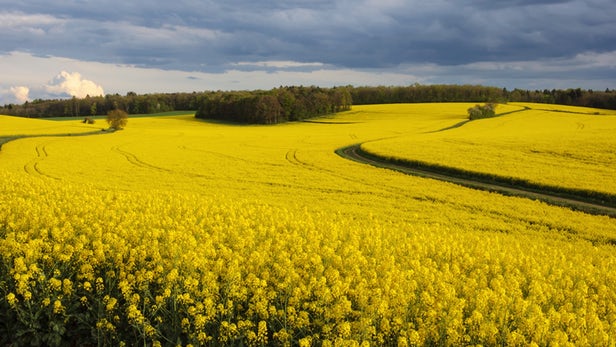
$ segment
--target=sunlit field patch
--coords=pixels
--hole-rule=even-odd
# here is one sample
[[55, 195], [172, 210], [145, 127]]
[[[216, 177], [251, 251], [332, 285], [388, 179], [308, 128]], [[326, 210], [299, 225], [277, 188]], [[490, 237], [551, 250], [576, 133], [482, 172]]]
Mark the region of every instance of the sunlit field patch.
[[[0, 343], [132, 345], [402, 345], [535, 344], [614, 345], [616, 333], [615, 219], [589, 215], [527, 199], [508, 197], [399, 173], [346, 160], [333, 153], [336, 148], [356, 143], [382, 144], [449, 133], [460, 143], [456, 134], [499, 121], [501, 127], [526, 121], [550, 125], [551, 114], [518, 119], [530, 110], [453, 127], [466, 119], [466, 110], [475, 104], [409, 104], [356, 106], [351, 111], [309, 122], [264, 126], [245, 126], [195, 120], [192, 114], [164, 117], [130, 118], [125, 130], [97, 136], [32, 137], [7, 142], [0, 152], [0, 336]], [[521, 139], [533, 139], [532, 133], [549, 134], [515, 125]], [[500, 146], [521, 145], [511, 133]], [[77, 121], [54, 122], [58, 127], [81, 126]], [[498, 136], [477, 136], [496, 145]], [[586, 121], [584, 131], [603, 128]], [[496, 111], [525, 109], [510, 104]], [[446, 142], [442, 138], [437, 136], [431, 150]], [[566, 131], [575, 120], [561, 125]]]
[[79, 121], [70, 122], [61, 122], [39, 119], [33, 119], [18, 117], [0, 115], [0, 137], [6, 136], [27, 135], [39, 135], [64, 134], [90, 132], [94, 130], [100, 130], [106, 126], [105, 120], [99, 120], [99, 124], [84, 124]]
[[[616, 194], [616, 140], [616, 112], [603, 110], [552, 105], [530, 104], [516, 104], [529, 109], [499, 117], [469, 122], [458, 128], [435, 132], [419, 133], [366, 143], [361, 147], [366, 151], [383, 156], [408, 159], [503, 177], [511, 177], [545, 185], [604, 192]], [[504, 111], [499, 106], [496, 113]]]

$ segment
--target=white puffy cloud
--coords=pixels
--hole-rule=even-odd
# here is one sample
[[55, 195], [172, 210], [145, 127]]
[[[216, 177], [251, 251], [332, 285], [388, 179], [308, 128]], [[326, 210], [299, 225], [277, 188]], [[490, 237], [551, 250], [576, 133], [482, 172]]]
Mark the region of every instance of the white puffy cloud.
[[30, 90], [28, 87], [24, 86], [16, 86], [10, 88], [10, 93], [12, 93], [15, 99], [18, 103], [23, 103], [29, 100], [29, 94]]
[[46, 91], [51, 94], [61, 95], [65, 94], [79, 98], [83, 98], [87, 96], [99, 96], [104, 95], [103, 87], [90, 80], [83, 79], [80, 73], [76, 72], [72, 73], [66, 71], [62, 71], [50, 82], [52, 83], [45, 86]]

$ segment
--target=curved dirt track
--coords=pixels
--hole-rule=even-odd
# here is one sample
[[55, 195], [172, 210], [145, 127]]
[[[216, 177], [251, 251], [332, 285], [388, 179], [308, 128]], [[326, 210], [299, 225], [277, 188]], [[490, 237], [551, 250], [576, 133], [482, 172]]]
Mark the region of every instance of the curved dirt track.
[[474, 178], [466, 177], [448, 172], [441, 171], [436, 168], [418, 165], [412, 165], [399, 162], [395, 162], [366, 153], [360, 148], [361, 144], [350, 145], [336, 150], [336, 154], [347, 159], [381, 168], [385, 168], [401, 172], [407, 174], [449, 182], [476, 189], [485, 190], [499, 193], [504, 195], [524, 197], [529, 199], [538, 200], [554, 205], [566, 207], [591, 214], [600, 215], [606, 215], [616, 219], [616, 208], [611, 206], [589, 201], [583, 197], [577, 197], [569, 195], [565, 196], [545, 190], [520, 187]]

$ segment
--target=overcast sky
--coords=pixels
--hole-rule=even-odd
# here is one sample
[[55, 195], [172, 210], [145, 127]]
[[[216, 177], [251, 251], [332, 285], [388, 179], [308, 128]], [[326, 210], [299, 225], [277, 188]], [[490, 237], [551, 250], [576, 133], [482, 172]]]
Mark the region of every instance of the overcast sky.
[[526, 89], [578, 88], [603, 90], [616, 88], [616, 1], [610, 0], [343, 0], [177, 0], [173, 1], [59, 0], [0, 1], [0, 104], [43, 98], [111, 94], [217, 90], [268, 89], [282, 85], [406, 85], [414, 83], [478, 84]]

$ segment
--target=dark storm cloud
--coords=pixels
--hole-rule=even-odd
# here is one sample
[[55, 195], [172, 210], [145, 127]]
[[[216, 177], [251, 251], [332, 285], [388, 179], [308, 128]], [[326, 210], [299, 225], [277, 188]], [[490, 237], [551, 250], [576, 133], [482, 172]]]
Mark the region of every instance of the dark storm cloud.
[[30, 1], [3, 4], [3, 16], [15, 17], [16, 27], [6, 29], [11, 35], [3, 35], [0, 41], [5, 51], [24, 51], [147, 66], [203, 70], [207, 65], [213, 68], [231, 62], [273, 60], [315, 61], [345, 67], [383, 67], [415, 62], [429, 62], [451, 65], [482, 61], [532, 60], [551, 57], [570, 56], [587, 51], [603, 52], [616, 50], [616, 4], [612, 1], [486, 1], [265, 1], [184, 1], [123, 2], [119, 1]]
[[[527, 85], [532, 76], [552, 81], [559, 78], [566, 81], [602, 80], [589, 86], [614, 85], [615, 66], [608, 60], [616, 54], [616, 3], [612, 0], [511, 0], [407, 1], [403, 0], [263, 1], [234, 0], [220, 1], [189, 0], [132, 2], [113, 0], [57, 0], [52, 2], [35, 0], [17, 2], [0, 0], [0, 54], [23, 52], [36, 56], [62, 57], [84, 61], [131, 65], [137, 67], [216, 73], [234, 70], [275, 72], [280, 71], [298, 72], [351, 69], [371, 73], [405, 73], [424, 82], [467, 83], [471, 81], [511, 86], [523, 79]], [[555, 64], [559, 69], [548, 71]]]

